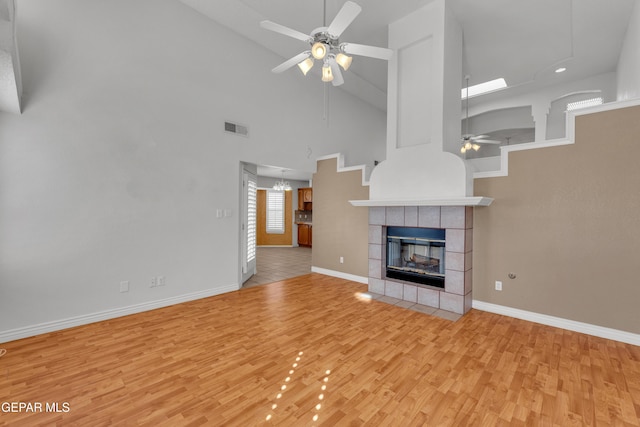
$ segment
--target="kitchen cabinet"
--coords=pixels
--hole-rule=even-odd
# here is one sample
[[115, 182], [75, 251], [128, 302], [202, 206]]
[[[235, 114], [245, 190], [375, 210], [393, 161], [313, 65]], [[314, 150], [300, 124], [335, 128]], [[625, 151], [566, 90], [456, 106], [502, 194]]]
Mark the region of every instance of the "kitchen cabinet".
[[312, 188], [298, 188], [298, 210], [305, 211], [311, 211], [312, 207], [313, 195]]
[[298, 224], [298, 246], [307, 246], [312, 247], [312, 225], [306, 224]]

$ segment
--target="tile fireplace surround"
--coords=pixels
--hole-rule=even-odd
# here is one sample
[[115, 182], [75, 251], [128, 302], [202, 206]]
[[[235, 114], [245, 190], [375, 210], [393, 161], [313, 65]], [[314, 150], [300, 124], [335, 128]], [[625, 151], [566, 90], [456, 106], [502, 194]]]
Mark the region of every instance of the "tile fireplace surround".
[[[472, 246], [473, 224], [473, 206], [375, 206], [369, 208], [369, 267], [368, 288], [371, 292], [460, 314], [464, 314], [471, 309], [472, 299]], [[437, 228], [446, 229], [445, 278], [445, 289], [385, 278], [386, 254], [386, 226]]]

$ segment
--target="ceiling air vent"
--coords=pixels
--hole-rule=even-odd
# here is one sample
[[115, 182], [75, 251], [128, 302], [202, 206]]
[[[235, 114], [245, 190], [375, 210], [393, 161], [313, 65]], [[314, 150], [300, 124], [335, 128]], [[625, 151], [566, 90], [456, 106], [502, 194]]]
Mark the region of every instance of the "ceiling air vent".
[[244, 125], [239, 124], [226, 121], [225, 120], [224, 127], [225, 132], [231, 133], [242, 136], [247, 137], [248, 137], [248, 127]]

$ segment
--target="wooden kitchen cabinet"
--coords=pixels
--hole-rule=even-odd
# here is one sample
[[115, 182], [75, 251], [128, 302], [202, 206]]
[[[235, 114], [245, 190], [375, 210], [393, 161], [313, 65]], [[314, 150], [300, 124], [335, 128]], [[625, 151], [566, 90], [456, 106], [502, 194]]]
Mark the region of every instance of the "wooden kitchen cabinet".
[[313, 197], [312, 188], [298, 188], [298, 210], [305, 211], [312, 211], [312, 205]]
[[312, 226], [308, 224], [298, 224], [298, 246], [312, 246]]

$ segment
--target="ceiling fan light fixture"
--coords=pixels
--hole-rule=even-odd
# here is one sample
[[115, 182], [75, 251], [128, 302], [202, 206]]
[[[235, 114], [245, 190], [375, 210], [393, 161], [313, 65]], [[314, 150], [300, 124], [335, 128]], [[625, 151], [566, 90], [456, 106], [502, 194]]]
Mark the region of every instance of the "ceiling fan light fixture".
[[303, 61], [298, 64], [298, 66], [304, 75], [306, 76], [309, 70], [313, 67], [314, 63], [313, 59], [309, 57]]
[[327, 62], [323, 65], [322, 72], [322, 81], [325, 82], [330, 82], [334, 79], [333, 74], [330, 66]]
[[343, 70], [347, 71], [350, 66], [352, 62], [352, 57], [348, 56], [343, 53], [339, 53], [336, 57], [336, 61], [343, 69]]
[[476, 144], [472, 144], [472, 148], [474, 151], [478, 151], [480, 147], [480, 145]]
[[311, 52], [312, 56], [316, 59], [320, 60], [324, 59], [327, 54], [328, 50], [327, 45], [321, 42], [317, 42], [313, 44]]
[[327, 27], [326, 18], [327, 0], [324, 0], [324, 12], [323, 27], [316, 28], [308, 35], [282, 25], [266, 20], [259, 22], [262, 28], [302, 41], [311, 46], [311, 49], [300, 53], [284, 62], [271, 70], [274, 73], [282, 73], [297, 64], [305, 76], [313, 66], [313, 60], [322, 61], [322, 82], [331, 82], [335, 87], [344, 84], [341, 68], [345, 71], [350, 67], [352, 61], [351, 54], [389, 61], [394, 52], [390, 49], [353, 43], [339, 43], [339, 39], [343, 33], [360, 13], [363, 9], [353, 1], [346, 1]]

